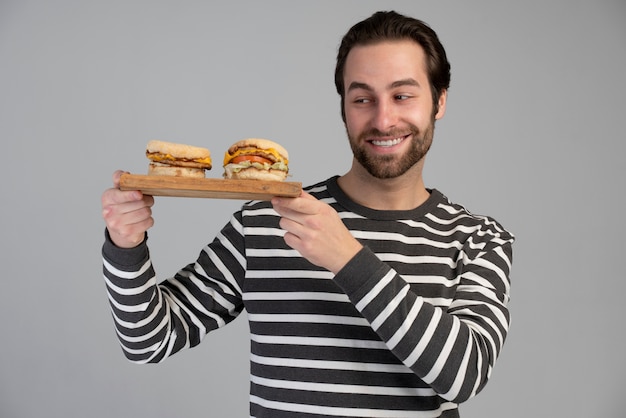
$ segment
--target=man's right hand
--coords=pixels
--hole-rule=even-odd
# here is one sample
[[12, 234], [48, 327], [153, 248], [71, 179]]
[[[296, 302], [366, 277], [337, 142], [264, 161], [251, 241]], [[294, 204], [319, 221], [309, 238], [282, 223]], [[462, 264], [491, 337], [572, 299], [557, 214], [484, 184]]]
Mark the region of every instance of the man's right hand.
[[124, 171], [118, 170], [113, 175], [113, 187], [104, 191], [102, 195], [102, 215], [112, 241], [117, 246], [123, 248], [131, 248], [136, 246], [144, 240], [145, 233], [154, 223], [152, 216], [152, 207], [154, 203], [154, 197], [147, 195], [143, 195], [139, 190], [127, 191], [120, 191], [120, 177]]

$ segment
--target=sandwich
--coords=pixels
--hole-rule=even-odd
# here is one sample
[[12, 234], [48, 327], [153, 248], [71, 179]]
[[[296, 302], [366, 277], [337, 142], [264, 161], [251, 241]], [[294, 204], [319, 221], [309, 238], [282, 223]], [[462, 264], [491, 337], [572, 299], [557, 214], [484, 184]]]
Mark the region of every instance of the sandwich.
[[157, 140], [152, 140], [148, 142], [146, 149], [146, 155], [150, 162], [148, 170], [149, 175], [173, 176], [205, 178], [205, 170], [211, 170], [212, 164], [210, 153], [208, 149], [200, 147]]
[[288, 152], [279, 144], [271, 140], [254, 138], [248, 138], [235, 143], [229, 148], [225, 154], [223, 163], [224, 169], [224, 178], [231, 179], [249, 179], [279, 181], [284, 181], [288, 174]]

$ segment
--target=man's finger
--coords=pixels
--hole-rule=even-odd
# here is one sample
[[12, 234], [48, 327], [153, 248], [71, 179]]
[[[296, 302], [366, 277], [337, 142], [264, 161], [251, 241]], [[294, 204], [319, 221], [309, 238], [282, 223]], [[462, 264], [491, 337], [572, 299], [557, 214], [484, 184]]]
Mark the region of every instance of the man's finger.
[[288, 198], [276, 197], [271, 200], [272, 204], [275, 210], [279, 212], [290, 211], [302, 214], [311, 215], [319, 212], [318, 200], [315, 197], [303, 191], [300, 197], [292, 198]]
[[121, 170], [116, 170], [113, 174], [113, 187], [115, 188], [119, 188], [120, 186], [120, 181], [121, 175], [125, 173], [125, 171]]

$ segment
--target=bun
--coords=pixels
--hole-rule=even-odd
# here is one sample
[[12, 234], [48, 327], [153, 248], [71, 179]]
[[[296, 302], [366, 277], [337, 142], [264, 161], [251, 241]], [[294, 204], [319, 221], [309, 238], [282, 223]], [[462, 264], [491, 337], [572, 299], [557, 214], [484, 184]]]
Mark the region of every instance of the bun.
[[193, 160], [198, 159], [209, 158], [210, 154], [209, 150], [205, 148], [189, 145], [169, 142], [158, 140], [152, 140], [148, 142], [146, 149], [148, 153], [153, 153], [168, 154], [176, 158]]
[[165, 176], [187, 177], [198, 178], [205, 178], [205, 168], [200, 168], [186, 167], [165, 165], [156, 163], [150, 163], [148, 169], [148, 175]]

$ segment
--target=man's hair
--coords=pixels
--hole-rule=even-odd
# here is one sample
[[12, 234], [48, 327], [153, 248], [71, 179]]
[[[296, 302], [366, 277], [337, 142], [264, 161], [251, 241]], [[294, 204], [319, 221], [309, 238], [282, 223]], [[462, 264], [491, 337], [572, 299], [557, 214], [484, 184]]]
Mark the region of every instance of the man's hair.
[[347, 56], [353, 47], [373, 44], [384, 41], [413, 40], [423, 48], [427, 61], [427, 72], [433, 99], [434, 109], [437, 110], [439, 97], [443, 90], [448, 90], [450, 82], [450, 65], [447, 59], [446, 52], [437, 35], [426, 23], [420, 20], [399, 14], [394, 11], [378, 11], [368, 18], [354, 25], [345, 35], [338, 50], [335, 74], [335, 83], [337, 91], [341, 97], [341, 108], [342, 118], [345, 123], [345, 97], [344, 72]]

